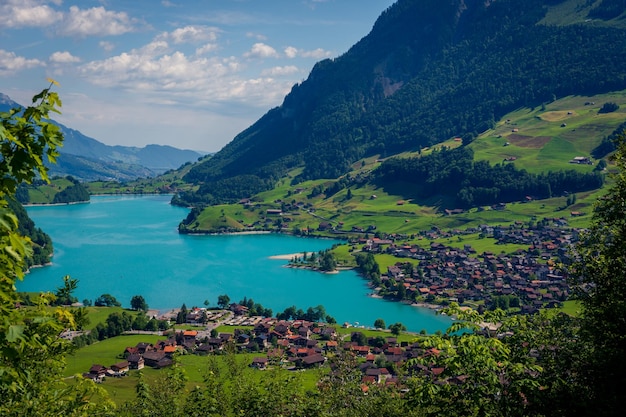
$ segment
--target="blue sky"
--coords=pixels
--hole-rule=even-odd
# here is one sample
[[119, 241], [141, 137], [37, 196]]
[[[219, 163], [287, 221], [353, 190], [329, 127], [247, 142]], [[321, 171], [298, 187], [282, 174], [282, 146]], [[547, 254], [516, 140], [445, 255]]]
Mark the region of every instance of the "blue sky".
[[210, 152], [217, 151], [271, 108], [279, 105], [293, 85], [306, 79], [316, 61], [339, 56], [370, 31], [379, 14], [395, 2], [389, 0], [0, 0], [0, 91], [21, 104], [29, 104], [31, 97], [47, 85], [46, 78], [53, 78], [61, 84], [56, 88], [63, 101], [63, 113], [57, 120], [109, 145], [142, 146], [153, 143]]

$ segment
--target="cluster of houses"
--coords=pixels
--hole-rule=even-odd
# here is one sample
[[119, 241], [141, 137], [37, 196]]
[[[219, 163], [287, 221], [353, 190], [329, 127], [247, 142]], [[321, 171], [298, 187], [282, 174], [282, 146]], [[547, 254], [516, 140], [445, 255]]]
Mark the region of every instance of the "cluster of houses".
[[[368, 338], [358, 331], [340, 338], [334, 326], [300, 320], [290, 321], [256, 317], [257, 324], [252, 328], [235, 328], [233, 333], [220, 333], [214, 337], [206, 336], [198, 337], [203, 334], [194, 330], [181, 331], [171, 335], [168, 339], [155, 343], [140, 343], [133, 347], [127, 347], [123, 353], [125, 360], [109, 367], [96, 364], [83, 376], [101, 383], [105, 377], [125, 376], [131, 369], [141, 369], [146, 366], [161, 368], [173, 365], [173, 355], [180, 352], [203, 355], [227, 352], [259, 352], [258, 356], [251, 361], [250, 366], [262, 370], [272, 366], [295, 370], [322, 366], [327, 363], [329, 357], [337, 356], [342, 351], [358, 358], [356, 362], [362, 374], [363, 384], [398, 384], [398, 377], [395, 372], [408, 360], [425, 354], [416, 343], [412, 344], [405, 342], [399, 343], [395, 337], [378, 338]], [[424, 372], [434, 372], [425, 368]]]
[[[506, 227], [483, 226], [479, 232], [494, 238], [501, 244], [509, 243], [527, 245], [527, 249], [519, 250], [513, 254], [485, 252], [479, 255], [472, 247], [466, 245], [461, 249], [434, 242], [427, 249], [417, 245], [399, 244], [394, 239], [361, 239], [362, 250], [377, 253], [388, 253], [397, 257], [418, 260], [418, 266], [408, 273], [402, 262], [388, 268], [387, 274], [381, 277], [382, 284], [393, 279], [394, 285], [405, 286], [404, 296], [406, 300], [421, 301], [448, 300], [462, 303], [466, 301], [484, 301], [488, 307], [496, 296], [508, 295], [518, 298], [522, 313], [532, 313], [543, 307], [555, 307], [569, 296], [569, 288], [563, 273], [556, 266], [561, 262], [567, 262], [568, 250], [578, 237], [580, 231], [564, 227], [562, 219], [552, 219], [547, 223], [531, 228], [519, 223]], [[440, 231], [430, 231], [429, 238], [441, 237]]]

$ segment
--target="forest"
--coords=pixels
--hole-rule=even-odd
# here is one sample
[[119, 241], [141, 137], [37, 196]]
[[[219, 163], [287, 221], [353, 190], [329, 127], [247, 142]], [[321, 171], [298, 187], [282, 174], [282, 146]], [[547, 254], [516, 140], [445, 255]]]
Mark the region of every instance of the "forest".
[[417, 194], [419, 198], [428, 198], [434, 195], [446, 195], [452, 197], [455, 207], [447, 208], [468, 208], [523, 200], [527, 197], [541, 199], [600, 188], [603, 183], [603, 177], [599, 172], [583, 173], [573, 170], [532, 174], [524, 170], [518, 170], [511, 162], [493, 165], [486, 161], [474, 161], [473, 152], [470, 148], [462, 147], [451, 150], [445, 147], [424, 157], [406, 158], [389, 158], [375, 172], [375, 182], [383, 187], [387, 184], [400, 182], [407, 185], [402, 189], [409, 195]]

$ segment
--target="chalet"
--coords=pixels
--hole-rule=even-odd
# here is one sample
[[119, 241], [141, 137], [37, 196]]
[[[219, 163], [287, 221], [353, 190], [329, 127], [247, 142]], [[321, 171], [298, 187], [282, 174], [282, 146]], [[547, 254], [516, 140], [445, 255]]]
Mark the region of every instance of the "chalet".
[[167, 357], [171, 358], [178, 350], [178, 346], [174, 345], [166, 345], [168, 346], [164, 346], [163, 351]]
[[260, 334], [255, 337], [254, 337], [253, 341], [256, 343], [259, 348], [263, 348], [264, 349], [268, 347], [269, 343], [268, 338], [266, 334]]
[[151, 350], [155, 347], [150, 343], [141, 342], [136, 345], [137, 353], [144, 354], [146, 351]]
[[227, 343], [231, 341], [233, 337], [234, 336], [230, 333], [221, 333], [220, 332], [219, 337], [223, 342], [223, 343]]
[[248, 308], [249, 307], [234, 303], [232, 304], [231, 304], [229, 308], [234, 314], [239, 316], [247, 314], [248, 310]]
[[268, 322], [260, 322], [255, 325], [254, 330], [255, 334], [259, 334], [264, 333], [262, 334], [267, 334], [270, 332], [272, 325]]
[[255, 357], [251, 363], [251, 367], [258, 369], [266, 369], [267, 367], [268, 362], [268, 358], [266, 357]]
[[370, 347], [368, 346], [362, 346], [354, 345], [356, 346], [352, 346], [351, 349], [353, 352], [359, 356], [364, 356], [362, 357], [368, 356], [366, 355], [370, 353]]
[[[150, 351], [146, 352], [143, 356], [146, 365], [152, 367], [158, 368], [163, 366], [159, 366], [160, 363], [163, 364], [163, 360], [168, 359], [164, 351], [159, 350]], [[171, 365], [171, 358], [170, 363]]]
[[139, 370], [144, 368], [145, 365], [145, 361], [142, 355], [141, 355], [137, 353], [136, 354], [132, 354], [127, 356], [126, 359], [128, 361], [130, 369], [135, 369]]
[[111, 365], [110, 369], [114, 372], [114, 376], [119, 376], [126, 375], [127, 373], [130, 369], [130, 365], [129, 361], [123, 361], [116, 364], [112, 365]]
[[297, 363], [302, 367], [303, 367], [307, 368], [324, 365], [326, 358], [320, 354], [313, 354], [315, 355], [310, 355], [300, 358]]
[[198, 332], [194, 330], [187, 330], [183, 332], [183, 340], [186, 341], [194, 341], [195, 343], [195, 340], [198, 334]]
[[90, 376], [91, 375], [95, 377], [90, 379], [98, 379], [102, 380], [106, 375], [108, 369], [105, 366], [97, 364], [93, 364], [95, 365], [92, 365], [89, 371]]
[[332, 224], [324, 221], [325, 222], [320, 222], [318, 226], [318, 231], [324, 231], [332, 229]]
[[338, 346], [338, 342], [334, 340], [329, 340], [331, 341], [326, 342], [325, 349], [328, 351], [332, 350], [336, 350]]
[[196, 324], [203, 323], [205, 320], [206, 314], [206, 310], [202, 309], [196, 307], [187, 313], [186, 318], [186, 322], [192, 324]]

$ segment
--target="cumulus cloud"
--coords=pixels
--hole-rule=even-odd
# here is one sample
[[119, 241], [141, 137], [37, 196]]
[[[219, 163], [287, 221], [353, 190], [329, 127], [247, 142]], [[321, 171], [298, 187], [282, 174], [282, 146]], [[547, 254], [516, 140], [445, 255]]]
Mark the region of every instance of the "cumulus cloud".
[[206, 54], [210, 52], [216, 51], [218, 49], [218, 45], [213, 43], [208, 43], [196, 49], [196, 52], [195, 50], [196, 55], [201, 55]]
[[306, 58], [320, 59], [327, 58], [332, 56], [332, 53], [321, 48], [317, 48], [317, 49], [310, 51], [303, 51], [299, 52], [299, 56]]
[[306, 58], [310, 58], [318, 60], [321, 59], [331, 57], [332, 53], [321, 48], [318, 48], [314, 50], [308, 51], [300, 50], [292, 46], [289, 46], [284, 49], [284, 53], [287, 57], [292, 59], [297, 57]]
[[294, 74], [299, 72], [299, 69], [295, 66], [275, 66], [277, 67], [270, 68], [262, 71], [261, 75], [264, 76], [282, 76]]
[[275, 49], [268, 45], [263, 43], [257, 43], [252, 46], [250, 51], [245, 53], [244, 56], [248, 58], [277, 58], [279, 55]]
[[166, 39], [170, 40], [175, 44], [190, 43], [213, 42], [217, 40], [218, 34], [220, 31], [218, 28], [205, 26], [187, 26], [183, 28], [179, 28], [171, 32], [161, 35]]
[[292, 81], [276, 81], [270, 76], [282, 73], [288, 73], [295, 69], [285, 67], [263, 75], [259, 78], [249, 78], [241, 75], [245, 68], [236, 57], [212, 57], [196, 55], [187, 55], [180, 51], [173, 51], [167, 42], [159, 38], [144, 46], [103, 60], [88, 62], [78, 67], [79, 74], [90, 83], [105, 87], [116, 88], [148, 95], [154, 99], [165, 93], [172, 99], [187, 102], [203, 100], [207, 102], [233, 102], [246, 103], [259, 107], [274, 105], [288, 92]]
[[45, 63], [37, 59], [28, 59], [24, 57], [15, 55], [15, 53], [0, 49], [0, 76], [12, 75], [19, 71], [36, 67], [45, 66]]
[[2, 25], [10, 28], [31, 27], [44, 27], [52, 25], [61, 20], [64, 15], [60, 12], [56, 11], [52, 8], [41, 1], [33, 0], [5, 0], [0, 5], [0, 14], [2, 17]]
[[103, 6], [86, 9], [81, 9], [76, 6], [71, 6], [68, 14], [64, 16], [62, 25], [59, 28], [58, 33], [65, 36], [74, 36], [78, 37], [112, 35], [119, 35], [130, 32], [134, 30], [134, 25], [138, 22], [134, 19], [132, 19], [124, 12], [107, 11]]
[[298, 52], [297, 48], [290, 46], [284, 49], [284, 51], [285, 55], [289, 58], [293, 58], [297, 57]]
[[65, 63], [76, 63], [81, 61], [80, 58], [73, 56], [70, 52], [66, 51], [61, 52], [57, 50], [57, 52], [52, 53], [49, 59], [51, 62], [56, 63], [62, 64]]

